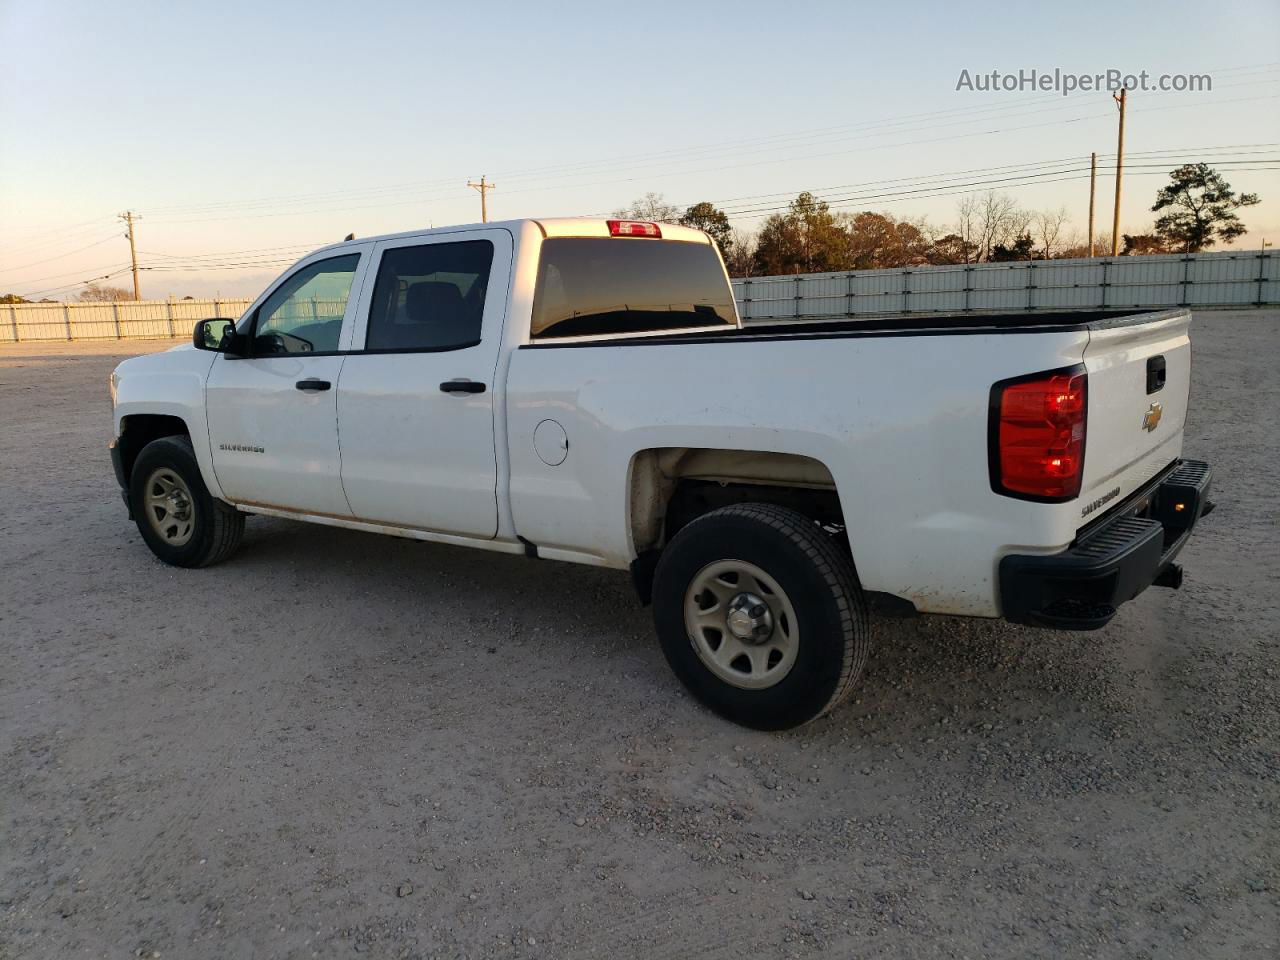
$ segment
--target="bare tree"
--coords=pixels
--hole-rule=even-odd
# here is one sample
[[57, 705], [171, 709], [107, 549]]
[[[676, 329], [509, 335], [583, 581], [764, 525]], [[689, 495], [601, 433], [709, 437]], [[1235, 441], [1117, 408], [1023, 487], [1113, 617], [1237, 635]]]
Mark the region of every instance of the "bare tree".
[[1042, 259], [1050, 259], [1062, 236], [1064, 228], [1069, 219], [1066, 207], [1061, 207], [1057, 210], [1035, 212], [1033, 220], [1035, 237], [1040, 241]]
[[905, 218], [902, 222], [909, 223], [916, 228], [928, 243], [934, 243], [941, 237], [951, 232], [949, 227], [936, 225], [930, 221], [926, 214], [915, 218]]
[[[1087, 238], [1077, 231], [1073, 231], [1064, 238], [1059, 241], [1054, 257], [1058, 259], [1073, 259], [1088, 258], [1090, 255]], [[1110, 233], [1095, 234], [1094, 243], [1095, 255], [1101, 251], [1110, 249]]]
[[1001, 235], [998, 242], [1007, 246], [1016, 242], [1020, 238], [1030, 234], [1035, 216], [1034, 212], [1020, 208], [1012, 198], [1005, 198], [1010, 202], [1011, 207], [1002, 224]]
[[973, 239], [978, 248], [978, 260], [989, 260], [993, 249], [1006, 231], [1005, 221], [1012, 206], [1012, 201], [991, 190], [976, 198], [975, 225]]
[[981, 250], [975, 238], [979, 216], [979, 200], [975, 194], [967, 194], [957, 203], [957, 224], [953, 234], [960, 240], [955, 246], [962, 252], [963, 262], [976, 262], [980, 255]]
[[77, 296], [77, 300], [83, 302], [107, 302], [130, 301], [134, 298], [131, 291], [125, 288], [99, 285], [90, 283]]
[[1010, 247], [1028, 231], [1032, 215], [1019, 207], [1014, 197], [991, 190], [985, 193], [965, 195], [957, 204], [958, 221], [954, 233], [960, 240], [959, 248], [974, 251], [966, 262], [976, 262], [989, 260], [995, 247], [999, 245]]
[[731, 235], [731, 240], [725, 252], [726, 267], [731, 277], [749, 277], [754, 275], [756, 271], [755, 255], [757, 244], [757, 239], [755, 235], [741, 228], [734, 228]]
[[655, 222], [678, 222], [684, 212], [668, 202], [661, 193], [649, 192], [642, 197], [635, 200], [627, 207], [615, 210], [613, 215], [619, 218]]

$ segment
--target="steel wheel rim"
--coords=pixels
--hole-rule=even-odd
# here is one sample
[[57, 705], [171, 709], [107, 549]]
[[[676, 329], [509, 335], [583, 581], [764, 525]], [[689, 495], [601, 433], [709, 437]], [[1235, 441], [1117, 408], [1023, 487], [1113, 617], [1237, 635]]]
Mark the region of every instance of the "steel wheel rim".
[[168, 467], [162, 467], [152, 471], [145, 484], [143, 509], [147, 520], [154, 533], [169, 546], [179, 547], [187, 544], [192, 538], [195, 522], [195, 508], [194, 499], [187, 484], [176, 471]]
[[[759, 690], [774, 686], [786, 677], [794, 665], [799, 647], [799, 623], [789, 597], [776, 580], [759, 567], [745, 561], [725, 559], [706, 565], [693, 577], [685, 594], [684, 609], [685, 623], [691, 644], [703, 664], [719, 679], [738, 688]], [[759, 613], [761, 604], [768, 609]]]

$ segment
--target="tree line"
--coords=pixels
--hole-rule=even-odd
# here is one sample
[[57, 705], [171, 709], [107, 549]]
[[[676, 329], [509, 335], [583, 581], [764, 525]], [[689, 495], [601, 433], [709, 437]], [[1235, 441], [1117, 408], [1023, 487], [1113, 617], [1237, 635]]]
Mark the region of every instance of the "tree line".
[[[964, 196], [956, 205], [955, 220], [939, 227], [925, 218], [898, 218], [886, 212], [838, 212], [809, 192], [801, 192], [784, 211], [769, 216], [755, 234], [733, 227], [726, 212], [705, 201], [681, 210], [659, 194], [649, 193], [613, 214], [623, 218], [684, 224], [707, 232], [718, 244], [731, 276], [737, 277], [1085, 257], [1090, 256], [1086, 238], [1068, 227], [1070, 219], [1066, 210], [1027, 210], [1008, 194], [992, 191]], [[1247, 232], [1235, 211], [1260, 202], [1256, 194], [1236, 194], [1222, 176], [1205, 164], [1188, 164], [1171, 171], [1169, 183], [1159, 189], [1152, 211], [1162, 213], [1147, 233], [1122, 234], [1122, 255], [1197, 252], [1237, 238]], [[1094, 235], [1094, 253], [1101, 255], [1111, 251], [1110, 233]]]

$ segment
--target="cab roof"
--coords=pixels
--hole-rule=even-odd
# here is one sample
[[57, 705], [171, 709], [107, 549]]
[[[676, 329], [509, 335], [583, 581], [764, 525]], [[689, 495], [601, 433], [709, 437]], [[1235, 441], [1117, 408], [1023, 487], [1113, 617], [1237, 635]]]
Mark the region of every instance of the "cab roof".
[[[566, 218], [530, 218], [482, 223], [461, 224], [413, 230], [367, 237], [358, 237], [350, 241], [342, 241], [319, 248], [325, 250], [339, 249], [351, 243], [364, 243], [423, 236], [439, 235], [478, 229], [505, 228], [517, 236], [525, 224], [534, 224], [545, 238], [592, 237], [607, 238], [611, 236], [608, 225], [609, 218], [570, 217]], [[707, 244], [711, 243], [709, 236], [700, 230], [671, 223], [659, 222], [662, 239]]]

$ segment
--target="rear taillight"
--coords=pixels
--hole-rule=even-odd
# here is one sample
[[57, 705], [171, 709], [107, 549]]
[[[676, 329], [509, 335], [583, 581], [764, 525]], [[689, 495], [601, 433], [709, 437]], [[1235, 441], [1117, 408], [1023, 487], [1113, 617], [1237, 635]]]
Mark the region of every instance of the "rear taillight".
[[991, 392], [989, 435], [989, 457], [992, 489], [999, 493], [1019, 498], [1041, 501], [1063, 501], [1075, 498], [1080, 493], [1085, 444], [1087, 409], [1087, 376], [1082, 365], [996, 383]]
[[607, 224], [611, 236], [620, 237], [644, 237], [661, 239], [662, 235], [658, 223], [627, 220], [608, 220]]

